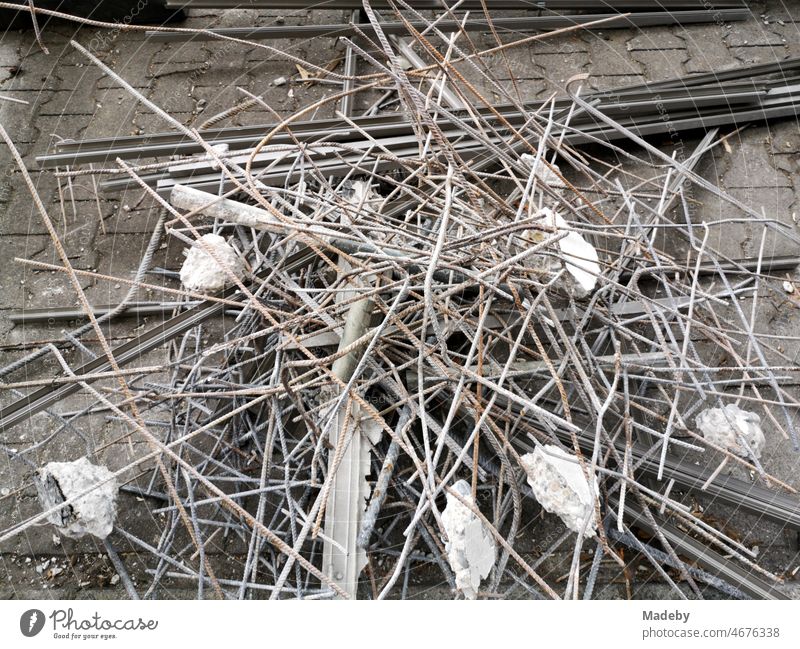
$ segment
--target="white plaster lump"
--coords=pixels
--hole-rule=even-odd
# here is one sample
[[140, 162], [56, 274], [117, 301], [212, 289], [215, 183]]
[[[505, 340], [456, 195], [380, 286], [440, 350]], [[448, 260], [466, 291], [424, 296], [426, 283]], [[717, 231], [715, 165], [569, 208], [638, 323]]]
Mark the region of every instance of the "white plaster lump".
[[534, 452], [521, 456], [521, 461], [527, 475], [527, 479], [535, 497], [545, 510], [558, 516], [569, 529], [577, 533], [583, 532], [585, 537], [594, 537], [596, 530], [596, 523], [594, 515], [594, 503], [599, 491], [595, 478], [593, 487], [589, 484], [576, 457], [553, 445], [544, 445], [536, 448]]
[[722, 408], [709, 408], [701, 412], [695, 419], [697, 427], [702, 433], [704, 438], [711, 443], [724, 448], [738, 455], [745, 457], [750, 457], [749, 448], [756, 459], [760, 457], [765, 444], [765, 437], [760, 424], [759, 414], [741, 409], [733, 403], [729, 403]]
[[[455, 574], [456, 587], [468, 599], [476, 599], [481, 580], [487, 577], [496, 560], [496, 547], [492, 535], [477, 515], [454, 496], [448, 493], [446, 507], [441, 515], [447, 536], [446, 549], [449, 562]], [[468, 502], [473, 502], [469, 485], [461, 479], [453, 485], [453, 490], [457, 492]]]
[[[571, 231], [558, 241], [558, 246], [563, 256], [566, 269], [573, 277], [584, 292], [591, 292], [595, 287], [601, 270], [599, 264], [599, 256], [594, 246], [584, 239], [579, 232]], [[567, 230], [571, 227], [563, 217], [549, 208], [543, 208], [539, 214], [544, 217], [545, 224], [559, 230]]]
[[51, 462], [38, 470], [35, 481], [40, 502], [45, 512], [72, 498], [89, 491], [85, 495], [78, 497], [75, 501], [48, 515], [47, 520], [60, 529], [62, 533], [71, 538], [80, 538], [88, 534], [104, 539], [112, 532], [116, 515], [117, 481], [106, 467], [92, 464], [86, 457], [72, 462]]
[[[230, 275], [224, 269], [217, 260], [230, 270], [238, 278], [242, 278], [244, 269], [241, 259], [232, 246], [221, 236], [214, 234], [205, 234], [189, 249], [180, 272], [180, 280], [188, 290], [204, 293], [212, 293], [220, 291], [232, 282]], [[206, 251], [205, 246], [213, 252], [214, 258]]]

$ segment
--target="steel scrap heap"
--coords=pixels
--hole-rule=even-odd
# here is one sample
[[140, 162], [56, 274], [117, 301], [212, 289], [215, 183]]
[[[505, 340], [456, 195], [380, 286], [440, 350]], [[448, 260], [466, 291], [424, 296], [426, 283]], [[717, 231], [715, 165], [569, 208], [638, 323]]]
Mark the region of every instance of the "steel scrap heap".
[[[431, 589], [441, 598], [587, 598], [607, 596], [615, 579], [632, 593], [642, 572], [685, 597], [703, 597], [711, 586], [730, 597], [784, 599], [783, 581], [737, 534], [731, 511], [798, 530], [800, 499], [793, 488], [767, 472], [759, 458], [781, 439], [797, 448], [796, 401], [785, 385], [797, 368], [753, 321], [759, 300], [786, 295], [779, 272], [797, 264], [795, 256], [768, 256], [764, 250], [798, 247], [798, 236], [779, 216], [752, 209], [698, 172], [700, 161], [750, 122], [796, 115], [798, 60], [595, 93], [588, 75], [577, 75], [549, 99], [527, 104], [493, 74], [488, 58], [554, 31], [482, 52], [471, 51], [467, 37], [429, 24], [425, 36], [409, 22], [403, 40], [382, 31], [380, 18], [367, 7], [370, 32], [348, 42], [347, 70], [339, 74], [302, 61], [303, 69], [343, 82], [343, 90], [263, 126], [187, 128], [77, 43], [74, 48], [164, 121], [165, 133], [60, 144], [38, 162], [62, 180], [92, 175], [101, 191], [137, 186], [163, 213], [125, 302], [103, 309], [21, 311], [13, 315], [21, 325], [41, 318], [84, 317], [89, 321], [66, 340], [104, 336], [127, 316], [153, 313], [164, 320], [121, 345], [95, 344], [94, 358], [40, 387], [13, 382], [16, 371], [60, 351], [55, 346], [32, 352], [1, 373], [18, 398], [0, 411], [4, 445], [38, 412], [62, 418], [61, 436], [81, 427], [82, 418], [100, 414], [114, 420], [143, 450], [129, 467], [72, 477], [89, 465], [38, 467], [24, 447], [10, 457], [37, 477], [43, 508], [0, 534], [6, 540], [44, 522], [74, 530], [91, 529], [79, 520], [116, 503], [116, 523], [104, 541], [132, 597], [153, 597], [189, 582], [200, 597], [409, 598]], [[745, 218], [760, 251], [753, 259], [730, 257], [719, 232]], [[155, 269], [150, 257], [164, 237], [178, 239], [187, 251], [181, 268]], [[19, 260], [64, 275], [80, 292], [80, 277], [120, 281], [73, 269], [65, 256], [61, 265]], [[741, 216], [708, 221], [696, 217], [701, 194]], [[159, 532], [146, 536], [124, 517], [126, 507], [149, 510]], [[92, 396], [91, 408], [59, 415], [58, 402], [79, 391]], [[145, 561], [147, 581], [126, 578], [127, 552]], [[166, 302], [137, 302], [138, 290], [162, 291]], [[154, 350], [164, 350], [156, 370], [135, 364]], [[347, 109], [317, 120], [316, 113], [346, 99]], [[100, 488], [108, 501], [94, 506], [86, 495]], [[695, 144], [676, 154], [676, 132]], [[135, 479], [115, 483], [130, 467], [140, 467]], [[262, 97], [250, 96], [244, 106], [269, 107]], [[356, 75], [355, 58], [369, 70]]]

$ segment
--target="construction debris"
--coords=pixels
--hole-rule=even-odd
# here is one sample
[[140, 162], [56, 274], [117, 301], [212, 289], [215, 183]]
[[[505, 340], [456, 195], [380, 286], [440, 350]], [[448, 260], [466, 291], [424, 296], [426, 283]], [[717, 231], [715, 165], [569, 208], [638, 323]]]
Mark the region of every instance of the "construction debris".
[[696, 417], [696, 425], [707, 441], [715, 445], [720, 446], [743, 457], [760, 458], [765, 444], [765, 437], [761, 427], [761, 419], [757, 413], [740, 409], [735, 403], [729, 403], [720, 408], [710, 408], [703, 411]]
[[576, 280], [585, 295], [592, 291], [595, 287], [601, 270], [598, 263], [599, 257], [595, 248], [583, 238], [581, 234], [572, 229], [563, 217], [549, 208], [544, 208], [540, 214], [545, 224], [557, 232], [567, 232], [566, 236], [559, 239], [558, 244], [565, 267]]
[[[148, 584], [127, 578], [124, 552], [106, 548], [130, 597], [153, 597], [189, 582], [201, 598], [410, 598], [419, 579], [460, 598], [591, 598], [599, 579], [629, 583], [634, 562], [680, 597], [702, 597], [709, 586], [730, 597], [787, 598], [782, 579], [733, 530], [702, 514], [697, 502], [724, 503], [791, 529], [800, 529], [797, 491], [758, 463], [768, 437], [798, 448], [795, 414], [800, 403], [786, 387], [797, 370], [773, 335], [756, 324], [757, 307], [769, 298], [785, 302], [784, 273], [797, 266], [800, 239], [782, 214], [763, 214], [700, 173], [699, 161], [727, 145], [734, 128], [796, 114], [800, 59], [602, 91], [588, 91], [592, 79], [578, 73], [547, 99], [526, 102], [492, 73], [490, 58], [514, 42], [477, 52], [457, 26], [409, 11], [401, 33], [365, 6], [368, 48], [348, 41], [344, 75], [286, 53], [306, 81], [323, 73], [343, 89], [254, 127], [214, 125], [250, 107], [273, 109], [265, 98], [231, 92], [230, 107], [199, 128], [189, 128], [79, 44], [76, 53], [166, 124], [162, 133], [59, 143], [38, 161], [61, 184], [88, 177], [100, 192], [130, 190], [163, 213], [164, 238], [188, 250], [181, 267], [151, 259], [163, 233], [158, 228], [134, 280], [33, 258], [17, 262], [67, 277], [74, 289], [84, 280], [130, 284], [132, 292], [120, 305], [67, 304], [11, 314], [19, 324], [81, 317], [90, 321], [0, 369], [12, 398], [0, 411], [0, 432], [10, 438], [36, 414], [56, 427], [41, 447], [80, 427], [83, 418], [100, 417], [140, 454], [113, 474], [86, 461], [48, 464], [35, 478], [44, 510], [0, 533], [2, 542], [47, 519], [71, 535], [94, 534], [143, 557]], [[120, 510], [145, 512], [158, 528], [153, 538], [114, 514], [116, 479], [133, 468], [137, 475], [121, 487]], [[750, 240], [763, 242], [755, 256], [735, 257], [721, 232], [744, 219]], [[114, 346], [108, 334], [125, 314], [155, 318]], [[19, 437], [9, 460], [29, 470], [39, 446]], [[21, 376], [45, 358], [55, 359], [62, 374], [39, 382]], [[738, 216], [699, 219], [698, 206], [713, 199]], [[78, 349], [86, 361], [66, 361], [63, 348]], [[583, 28], [574, 21], [540, 40]], [[137, 364], [150, 353], [158, 356], [158, 367]], [[75, 395], [87, 396], [88, 406], [64, 402]]]
[[188, 249], [185, 260], [180, 271], [180, 278], [182, 283], [188, 290], [203, 293], [212, 293], [220, 291], [237, 279], [241, 279], [243, 274], [243, 264], [235, 249], [221, 236], [214, 234], [205, 234]]
[[65, 535], [72, 538], [80, 538], [89, 534], [103, 540], [112, 532], [117, 512], [118, 486], [113, 474], [105, 467], [93, 464], [85, 457], [71, 462], [50, 462], [37, 472], [36, 485], [40, 502], [49, 522], [57, 527]]
[[594, 517], [594, 504], [599, 494], [596, 478], [590, 482], [586, 477], [577, 457], [554, 445], [545, 445], [536, 448], [534, 452], [521, 456], [521, 462], [535, 497], [545, 510], [559, 516], [568, 529], [588, 537], [595, 537], [596, 524]]
[[450, 566], [453, 570], [457, 589], [468, 599], [476, 599], [481, 581], [488, 576], [496, 561], [496, 546], [491, 534], [480, 519], [470, 508], [476, 504], [472, 498], [469, 485], [462, 479], [452, 485], [452, 491], [458, 494], [459, 498], [451, 493], [447, 493], [447, 505], [442, 514], [442, 520], [447, 539], [445, 545]]

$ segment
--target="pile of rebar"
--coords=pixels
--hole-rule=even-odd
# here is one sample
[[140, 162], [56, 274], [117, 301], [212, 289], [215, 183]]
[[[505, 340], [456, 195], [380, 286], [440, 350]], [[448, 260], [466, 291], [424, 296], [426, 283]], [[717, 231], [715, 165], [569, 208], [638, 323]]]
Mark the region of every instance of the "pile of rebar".
[[[76, 346], [87, 333], [103, 340], [109, 320], [128, 311], [175, 314], [116, 348], [105, 342], [82, 367], [70, 367], [52, 345], [0, 371], [19, 398], [0, 411], [0, 430], [6, 440], [37, 413], [48, 412], [62, 423], [50, 441], [80, 427], [83, 418], [101, 414], [147, 446], [131, 465], [143, 467], [142, 475], [123, 486], [123, 496], [135, 494], [159, 527], [154, 540], [119, 521], [108, 541], [145, 557], [147, 586], [125, 579], [130, 595], [152, 597], [189, 582], [201, 598], [408, 598], [434, 588], [438, 596], [502, 598], [589, 598], [605, 595], [601, 585], [619, 578], [630, 588], [632, 559], [681, 597], [703, 597], [708, 585], [731, 597], [784, 598], [781, 577], [760, 566], [758, 552], [703, 514], [698, 501], [742, 511], [800, 530], [800, 501], [792, 488], [766, 472], [759, 459], [763, 445], [785, 436], [797, 449], [796, 401], [783, 385], [797, 369], [768, 334], [753, 326], [759, 300], [786, 292], [774, 271], [794, 267], [797, 257], [767, 254], [781, 241], [795, 249], [799, 238], [775, 216], [752, 209], [696, 172], [702, 157], [728, 140], [717, 129], [796, 114], [798, 60], [599, 93], [586, 93], [587, 75], [571, 78], [563, 95], [533, 104], [516, 100], [485, 65], [433, 25], [428, 36], [406, 30], [430, 64], [409, 68], [373, 13], [367, 11], [375, 40], [358, 51], [374, 67], [370, 74], [342, 79], [346, 89], [270, 126], [194, 130], [181, 125], [78, 44], [74, 47], [174, 129], [171, 133], [60, 144], [39, 161], [63, 180], [91, 174], [106, 191], [139, 186], [164, 212], [147, 254], [167, 235], [185, 243], [188, 252], [179, 287], [147, 282], [152, 260], [146, 255], [131, 287], [164, 291], [165, 303], [127, 301], [99, 309], [80, 301], [89, 322], [67, 339]], [[333, 120], [308, 119], [321, 105], [389, 86], [400, 102], [395, 112], [361, 117], [342, 112]], [[754, 258], [733, 258], [715, 233], [744, 218], [760, 251]], [[63, 375], [42, 387], [13, 380], [14, 373], [47, 354], [58, 356]], [[695, 149], [680, 156], [644, 137], [702, 131]], [[696, 192], [703, 192], [745, 216], [700, 221]], [[190, 258], [206, 264], [225, 287], [206, 290], [187, 268]], [[73, 269], [64, 255], [61, 265], [23, 262], [66, 275], [79, 290], [81, 276], [120, 281]], [[83, 411], [57, 412], [57, 403], [81, 391], [93, 400]], [[157, 371], [126, 366], [165, 346], [168, 350]], [[67, 309], [14, 315], [18, 322], [80, 315]], [[21, 534], [53, 512], [45, 511], [0, 534], [0, 541]], [[498, 105], [465, 77], [466, 68], [505, 100]], [[12, 461], [25, 463], [34, 446], [14, 452]]]

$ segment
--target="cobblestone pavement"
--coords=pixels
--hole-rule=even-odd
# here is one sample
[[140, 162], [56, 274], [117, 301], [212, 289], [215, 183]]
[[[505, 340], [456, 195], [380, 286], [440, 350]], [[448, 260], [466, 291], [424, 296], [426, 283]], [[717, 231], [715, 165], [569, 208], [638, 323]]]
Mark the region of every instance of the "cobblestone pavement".
[[[320, 83], [311, 87], [297, 83], [294, 64], [276, 59], [268, 50], [208, 43], [170, 44], [147, 43], [141, 33], [111, 33], [59, 24], [46, 27], [44, 37], [50, 55], [42, 53], [30, 31], [5, 33], [0, 40], [0, 94], [29, 102], [29, 106], [0, 101], [0, 122], [14, 139], [29, 169], [36, 170], [35, 157], [49, 150], [56, 138], [102, 137], [168, 130], [168, 124], [139, 105], [69, 45], [70, 38], [90, 48], [130, 83], [185, 124], [194, 126], [243, 97], [236, 87], [262, 94], [278, 114], [287, 114], [339, 87]], [[525, 97], [545, 97], [578, 72], [590, 73], [589, 85], [599, 89], [800, 56], [800, 3], [773, 2], [751, 3], [754, 17], [742, 23], [575, 33], [518, 48], [490, 62], [499, 78], [515, 77]], [[96, 196], [90, 180], [59, 187], [52, 175], [33, 172], [37, 189], [57, 225], [73, 266], [127, 279], [133, 276], [158, 215], [141, 191]], [[14, 257], [56, 262], [56, 254], [18, 170], [3, 146], [0, 164], [0, 366], [22, 356], [19, 344], [58, 338], [61, 325], [14, 327], [5, 316], [10, 308], [74, 305], [74, 296], [65, 278], [13, 263]], [[781, 221], [793, 223], [798, 207], [800, 131], [796, 119], [752, 127], [705, 160], [698, 170], [746, 203]], [[124, 597], [124, 591], [112, 583], [113, 570], [95, 542], [63, 540], [55, 544], [52, 530], [42, 526], [0, 547], [0, 597]], [[36, 462], [83, 455], [89, 446], [97, 458], [116, 469], [138, 453], [137, 444], [121, 443], [116, 425], [98, 417], [90, 427], [41, 453]], [[28, 470], [3, 458], [0, 462], [0, 530], [37, 510]], [[732, 513], [743, 542], [769, 550], [776, 569], [784, 570], [797, 560], [797, 535]], [[280, 11], [192, 11], [186, 26], [271, 24]], [[758, 316], [779, 337], [800, 334], [800, 316], [791, 301], [764, 300]], [[785, 440], [772, 439], [764, 463], [767, 470], [800, 488], [798, 457]], [[759, 245], [746, 225], [713, 233], [713, 244], [736, 256], [756, 255]], [[332, 38], [284, 42], [275, 44], [320, 65], [341, 55]], [[113, 304], [128, 290], [124, 284], [86, 280], [83, 287], [93, 304]], [[57, 424], [45, 414], [0, 440], [11, 449], [27, 438], [43, 436]], [[340, 11], [285, 15], [285, 24], [341, 21]], [[154, 527], [146, 508], [130, 499], [125, 509], [126, 524]], [[158, 251], [154, 265], [177, 268], [181, 247], [166, 241]], [[703, 202], [701, 218], [732, 216], [731, 210], [698, 193], [696, 200]], [[13, 375], [17, 381], [51, 375], [54, 365], [41, 363]], [[234, 118], [233, 124], [269, 122], [266, 110], [250, 110]], [[651, 583], [636, 590], [639, 598], [664, 595], [659, 586]], [[778, 341], [790, 360], [797, 358], [797, 340]], [[76, 410], [85, 405], [83, 398], [72, 398], [59, 405], [59, 410]], [[157, 364], [160, 351], [141, 360], [142, 364]], [[64, 352], [69, 363], [80, 360], [78, 353]], [[790, 252], [768, 244], [767, 254]], [[277, 77], [292, 79], [288, 85], [274, 86]], [[476, 44], [492, 44], [488, 36], [475, 37]], [[114, 326], [114, 335], [126, 336], [125, 327]], [[610, 584], [606, 594], [613, 597], [619, 592]], [[131, 331], [148, 323], [128, 324]]]

